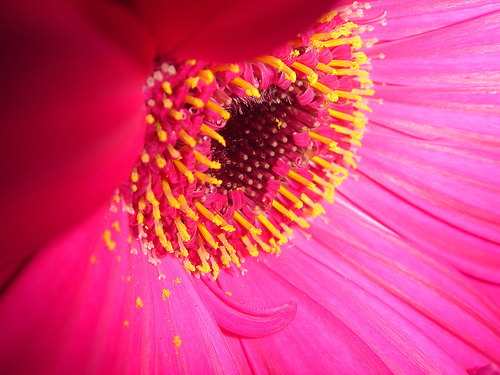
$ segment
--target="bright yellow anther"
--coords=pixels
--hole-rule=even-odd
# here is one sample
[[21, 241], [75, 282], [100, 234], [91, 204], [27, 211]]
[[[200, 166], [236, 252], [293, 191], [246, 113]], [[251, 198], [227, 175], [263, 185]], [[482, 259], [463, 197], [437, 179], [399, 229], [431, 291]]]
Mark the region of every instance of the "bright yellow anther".
[[363, 135], [361, 132], [348, 128], [336, 125], [330, 125], [330, 127], [335, 129], [336, 132], [342, 134], [349, 135], [354, 139], [361, 139]]
[[234, 73], [239, 73], [240, 71], [240, 69], [238, 65], [236, 64], [221, 64], [209, 69], [213, 72], [226, 71], [228, 70]]
[[361, 52], [356, 52], [352, 54], [353, 57], [359, 65], [361, 65], [366, 64], [367, 60], [367, 57], [365, 53]]
[[275, 57], [271, 56], [260, 56], [260, 57], [250, 60], [252, 61], [261, 62], [270, 65], [283, 72], [284, 73], [286, 78], [291, 80], [292, 83], [296, 81], [296, 73], [282, 61], [279, 59]]
[[286, 217], [293, 221], [297, 220], [297, 215], [282, 205], [282, 204], [275, 200], [273, 200], [272, 206]]
[[174, 221], [174, 223], [176, 226], [179, 232], [180, 237], [183, 242], [187, 242], [191, 240], [191, 236], [188, 234], [187, 229], [185, 225], [179, 216], [177, 216]]
[[161, 213], [158, 206], [153, 206], [153, 216], [156, 221], [160, 221], [161, 219]]
[[216, 161], [212, 161], [207, 158], [196, 150], [193, 150], [195, 155], [195, 159], [205, 166], [207, 166], [212, 169], [220, 169], [221, 167], [220, 163]]
[[151, 125], [155, 122], [155, 121], [154, 117], [150, 114], [149, 113], [146, 117], [146, 122]]
[[281, 185], [278, 191], [280, 193], [288, 199], [294, 203], [295, 208], [301, 209], [303, 206], [303, 204], [298, 197], [297, 197], [292, 193], [282, 186]]
[[223, 181], [217, 179], [199, 171], [196, 171], [196, 177], [198, 180], [206, 182], [211, 184], [216, 185], [222, 184]]
[[319, 141], [322, 143], [326, 144], [330, 147], [333, 147], [337, 145], [337, 143], [331, 139], [323, 136], [319, 134], [313, 132], [309, 132], [310, 137]]
[[171, 99], [167, 98], [164, 98], [162, 102], [164, 107], [167, 109], [171, 109], [173, 107], [173, 103]]
[[306, 186], [310, 189], [314, 189], [315, 186], [313, 182], [302, 176], [292, 170], [290, 170], [287, 176], [300, 183]]
[[207, 126], [208, 125], [203, 124], [200, 129], [201, 131], [213, 139], [217, 140], [220, 143], [225, 147], [226, 145], [226, 143], [223, 137], [214, 130]]
[[213, 279], [214, 281], [218, 279], [217, 278], [220, 272], [220, 269], [216, 261], [212, 258], [210, 258], [210, 263], [212, 267], [213, 275]]
[[316, 67], [317, 70], [324, 72], [328, 74], [335, 74], [336, 72], [337, 71], [333, 68], [327, 65], [322, 63], [318, 63], [318, 64]]
[[339, 90], [335, 90], [334, 93], [339, 97], [352, 100], [359, 101], [362, 99], [361, 96], [355, 94], [351, 92], [348, 92]]
[[162, 180], [162, 183], [163, 191], [170, 205], [175, 208], [178, 209], [180, 208], [180, 203], [175, 199], [173, 195], [170, 187], [167, 181], [166, 180]]
[[311, 85], [311, 86], [323, 93], [325, 93], [327, 96], [328, 100], [332, 102], [336, 102], [338, 100], [338, 96], [335, 91], [331, 89], [325, 85], [319, 82], [317, 82]]
[[190, 77], [186, 79], [186, 84], [192, 89], [196, 88], [200, 80], [200, 77]]
[[301, 196], [302, 201], [307, 205], [313, 209], [310, 213], [313, 217], [317, 216], [326, 212], [322, 206], [318, 203], [316, 203], [310, 199], [307, 195], [303, 193]]
[[146, 199], [154, 206], [159, 206], [159, 202], [156, 198], [155, 195], [151, 189], [151, 188], [149, 185], [146, 192]]
[[256, 218], [277, 238], [278, 238], [278, 244], [282, 245], [283, 244], [288, 242], [288, 239], [266, 218], [261, 214]]
[[219, 226], [222, 225], [222, 222], [212, 213], [198, 201], [196, 201], [195, 206], [198, 212], [204, 216], [206, 218], [214, 223]]
[[261, 239], [260, 236], [253, 234], [251, 234], [252, 238], [259, 244], [264, 251], [270, 253], [272, 252], [272, 248]]
[[182, 112], [174, 110], [171, 110], [169, 114], [171, 116], [176, 120], [178, 121], [182, 120], [185, 116]]
[[233, 83], [233, 84], [246, 90], [246, 94], [249, 96], [254, 96], [258, 98], [262, 97], [261, 96], [259, 91], [250, 83], [238, 77], [236, 77], [230, 82]]
[[141, 161], [146, 164], [147, 163], [149, 163], [150, 159], [150, 158], [146, 151], [144, 150], [142, 154], [141, 155]]
[[368, 72], [364, 70], [350, 69], [336, 69], [336, 75], [340, 75], [338, 76], [344, 75], [361, 77], [365, 77], [369, 76], [369, 73]]
[[334, 173], [340, 173], [341, 171], [341, 169], [336, 166], [336, 164], [328, 162], [321, 158], [317, 156], [316, 156], [310, 159], [319, 165], [333, 172]]
[[355, 62], [348, 60], [333, 60], [328, 63], [329, 68], [330, 67], [334, 66], [337, 67], [345, 67], [355, 69], [359, 69], [359, 65]]
[[187, 216], [196, 221], [199, 220], [199, 216], [191, 209], [187, 203], [186, 199], [183, 194], [179, 195], [178, 200], [180, 204], [181, 208], [187, 215]]
[[221, 262], [224, 266], [229, 267], [231, 259], [230, 255], [227, 252], [225, 247], [224, 246], [220, 246], [219, 249], [221, 252], [221, 254], [220, 258]]
[[337, 11], [330, 11], [330, 12], [322, 16], [317, 22], [322, 23], [330, 22], [338, 13]]
[[184, 129], [181, 129], [179, 133], [179, 137], [191, 147], [195, 147], [197, 143], [195, 139], [190, 136]]
[[230, 254], [231, 259], [235, 265], [239, 268], [241, 267], [241, 266], [238, 256], [235, 254]]
[[306, 74], [309, 82], [312, 84], [316, 83], [318, 79], [318, 75], [314, 72], [314, 70], [307, 66], [296, 61], [290, 66], [297, 70]]
[[194, 272], [196, 269], [192, 263], [187, 259], [185, 259], [183, 266], [187, 272]]
[[144, 221], [144, 216], [142, 212], [139, 212], [136, 217], [139, 224], [142, 224]]
[[332, 47], [343, 45], [351, 44], [353, 49], [357, 49], [361, 48], [362, 44], [362, 40], [361, 40], [360, 36], [355, 36], [353, 37], [349, 37], [330, 40], [326, 42], [325, 43], [325, 47], [329, 48]]
[[200, 236], [199, 235], [197, 239], [197, 243], [199, 246], [197, 252], [202, 264], [200, 267], [199, 264], [196, 268], [200, 271], [204, 273], [207, 273], [211, 271], [210, 265], [209, 265], [207, 261], [210, 257], [203, 244], [202, 240]]
[[239, 239], [241, 239], [247, 250], [252, 257], [258, 256], [259, 253], [256, 247], [251, 242], [247, 236], [243, 236]]
[[147, 206], [146, 202], [141, 198], [138, 203], [138, 209], [141, 211], [145, 210], [145, 209]]
[[190, 95], [186, 95], [185, 99], [184, 97], [184, 102], [193, 106], [199, 109], [204, 107], [204, 103], [201, 99], [194, 97]]
[[173, 92], [171, 86], [171, 84], [167, 81], [166, 81], [162, 83], [162, 87], [166, 94], [171, 95]]
[[375, 92], [374, 90], [370, 89], [361, 90], [359, 89], [353, 89], [352, 92], [354, 94], [368, 96], [373, 96]]
[[233, 246], [229, 243], [227, 239], [224, 235], [223, 233], [222, 233], [217, 236], [229, 253], [235, 253], [236, 251]]
[[189, 182], [192, 183], [193, 183], [195, 179], [193, 174], [183, 163], [178, 160], [173, 160], [173, 162], [176, 167], [183, 175], [187, 177]]
[[162, 142], [166, 142], [167, 140], [167, 134], [163, 129], [159, 128], [157, 129], [157, 133], [158, 139]]
[[133, 172], [131, 173], [131, 177], [130, 177], [132, 182], [137, 182], [139, 178], [139, 176], [137, 171], [138, 170], [134, 168]]
[[198, 74], [198, 75], [205, 84], [211, 84], [214, 80], [214, 75], [212, 71], [207, 69], [203, 70], [201, 70]]
[[209, 100], [206, 104], [206, 106], [209, 110], [210, 109], [220, 115], [223, 119], [227, 121], [230, 117], [230, 113], [222, 108], [220, 105], [214, 102]]
[[250, 231], [251, 235], [252, 234], [260, 235], [262, 232], [261, 230], [256, 228], [250, 223], [240, 214], [238, 212], [234, 212], [234, 219], [246, 229]]
[[217, 249], [219, 246], [217, 242], [215, 241], [213, 237], [203, 223], [199, 222], [198, 221], [197, 226], [199, 231], [208, 244], [215, 249]]
[[157, 166], [161, 169], [163, 169], [166, 165], [166, 160], [159, 154], [155, 154], [155, 158]]
[[183, 243], [182, 238], [180, 234], [181, 233], [177, 233], [178, 242], [180, 254], [185, 257], [187, 257], [189, 254], [188, 250], [186, 248]]

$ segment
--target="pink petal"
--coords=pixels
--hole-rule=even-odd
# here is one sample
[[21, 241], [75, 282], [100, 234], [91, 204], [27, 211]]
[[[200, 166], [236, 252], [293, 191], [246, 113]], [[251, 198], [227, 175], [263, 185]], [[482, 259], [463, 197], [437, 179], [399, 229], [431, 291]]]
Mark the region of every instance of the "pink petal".
[[2, 43], [2, 128], [0, 136], [0, 159], [2, 163], [1, 204], [3, 213], [0, 224], [4, 247], [2, 252], [0, 284], [12, 273], [32, 250], [90, 213], [103, 203], [128, 173], [140, 149], [143, 130], [141, 87], [150, 70], [153, 49], [147, 32], [127, 12], [115, 5], [94, 4], [86, 9], [80, 9], [74, 4], [56, 0], [48, 2], [22, 1], [3, 4], [1, 13]]
[[139, 15], [150, 28], [156, 40], [159, 54], [172, 52], [179, 58], [201, 58], [213, 61], [237, 61], [263, 54], [283, 43], [314, 22], [318, 16], [330, 10], [333, 2], [329, 0], [318, 0], [313, 3], [301, 0], [260, 1], [244, 2], [224, 0], [213, 1], [209, 4], [200, 0], [187, 2], [183, 1], [167, 2], [160, 0], [151, 0], [147, 1], [133, 1]]

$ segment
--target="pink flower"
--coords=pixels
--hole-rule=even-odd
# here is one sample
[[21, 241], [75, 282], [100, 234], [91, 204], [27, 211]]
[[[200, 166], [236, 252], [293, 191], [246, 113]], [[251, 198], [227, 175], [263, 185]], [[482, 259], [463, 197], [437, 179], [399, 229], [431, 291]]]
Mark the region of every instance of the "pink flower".
[[[143, 143], [141, 88], [156, 53], [170, 52], [175, 56], [226, 60], [253, 57], [291, 36], [285, 22], [304, 28], [318, 14], [307, 14], [312, 6], [297, 1], [297, 14], [284, 2], [271, 9], [269, 2], [252, 4], [252, 10], [221, 2], [215, 24], [205, 21], [213, 16], [201, 2], [188, 11], [181, 5], [158, 6], [155, 2], [131, 4], [132, 13], [117, 5], [89, 5], [82, 9], [53, 0], [57, 15], [34, 3], [5, 6], [2, 25], [7, 59], [2, 62], [9, 95], [2, 98], [5, 108], [2, 138], [2, 203], [3, 207], [2, 296], [0, 300], [1, 368], [11, 373], [309, 373], [494, 374], [500, 362], [500, 317], [499, 190], [498, 67], [499, 5], [493, 1], [457, 2], [437, 1], [427, 2], [383, 0], [363, 10], [372, 21], [387, 10], [387, 26], [368, 26], [363, 38], [378, 38], [378, 43], [366, 52], [372, 59], [371, 79], [376, 83], [376, 93], [357, 168], [338, 190], [334, 205], [326, 206], [326, 219], [316, 218], [305, 232], [298, 231], [279, 257], [263, 254], [244, 263], [245, 272], [221, 272], [216, 282], [189, 276], [175, 257], [166, 255], [156, 269], [141, 256], [130, 254], [128, 214], [99, 207], [130, 171]], [[58, 238], [33, 251], [58, 233]], [[282, 21], [277, 33], [272, 26]]]

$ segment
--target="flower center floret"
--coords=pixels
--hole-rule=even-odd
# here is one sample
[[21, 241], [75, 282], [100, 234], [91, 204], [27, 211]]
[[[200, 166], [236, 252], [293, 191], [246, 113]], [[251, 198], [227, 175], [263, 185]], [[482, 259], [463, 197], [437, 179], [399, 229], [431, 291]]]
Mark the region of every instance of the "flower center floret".
[[257, 256], [260, 251], [279, 253], [281, 244], [286, 243], [295, 226], [307, 228], [309, 219], [323, 212], [322, 201], [332, 202], [334, 190], [347, 176], [349, 167], [355, 167], [355, 146], [359, 146], [365, 124], [365, 115], [359, 110], [369, 110], [364, 97], [372, 95], [368, 73], [359, 66], [367, 62], [364, 53], [355, 51], [362, 47], [358, 26], [346, 20], [345, 13], [332, 12], [294, 40], [268, 55], [235, 64], [217, 65], [195, 60], [177, 61], [165, 57], [158, 60], [154, 71], [144, 87], [148, 128], [143, 152], [128, 181], [119, 190], [129, 217], [132, 236], [136, 238], [151, 263], [156, 264], [169, 253], [175, 254], [191, 273], [212, 273], [216, 279], [221, 267], [229, 267], [232, 262], [239, 268], [245, 255]]

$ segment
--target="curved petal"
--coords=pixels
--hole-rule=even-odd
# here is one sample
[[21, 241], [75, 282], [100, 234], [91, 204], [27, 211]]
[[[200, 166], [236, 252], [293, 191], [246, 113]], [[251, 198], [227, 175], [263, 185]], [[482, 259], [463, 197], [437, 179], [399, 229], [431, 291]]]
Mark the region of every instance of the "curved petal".
[[140, 16], [153, 32], [158, 49], [158, 54], [169, 52], [180, 58], [201, 58], [211, 61], [236, 61], [260, 55], [283, 43], [314, 22], [317, 17], [331, 9], [334, 0], [317, 0], [313, 3], [301, 0], [283, 0], [270, 2], [263, 0], [247, 2], [224, 0], [213, 1], [207, 6], [207, 2], [200, 0], [187, 2], [180, 0], [174, 1], [150, 0], [148, 1], [134, 1], [134, 6]]
[[[191, 278], [186, 276], [184, 269], [177, 259], [167, 258], [157, 269], [148, 262], [143, 254], [131, 254], [128, 239], [128, 217], [121, 210], [117, 213], [108, 212], [106, 221], [101, 209], [97, 214], [38, 252], [32, 263], [21, 272], [0, 300], [0, 327], [2, 331], [0, 363], [1, 370], [12, 373], [63, 374], [113, 373], [148, 374], [157, 372], [223, 374], [239, 372], [215, 321], [198, 294]], [[104, 230], [109, 230], [107, 240], [103, 241]], [[158, 279], [159, 273], [168, 277]]]
[[128, 13], [117, 5], [93, 3], [83, 9], [76, 3], [53, 0], [48, 2], [24, 1], [2, 2], [1, 20], [2, 124], [0, 138], [1, 181], [0, 192], [2, 210], [0, 225], [3, 242], [0, 284], [11, 274], [28, 253], [90, 213], [103, 203], [127, 174], [139, 152], [143, 130], [141, 87], [151, 68], [153, 48], [147, 31]]

